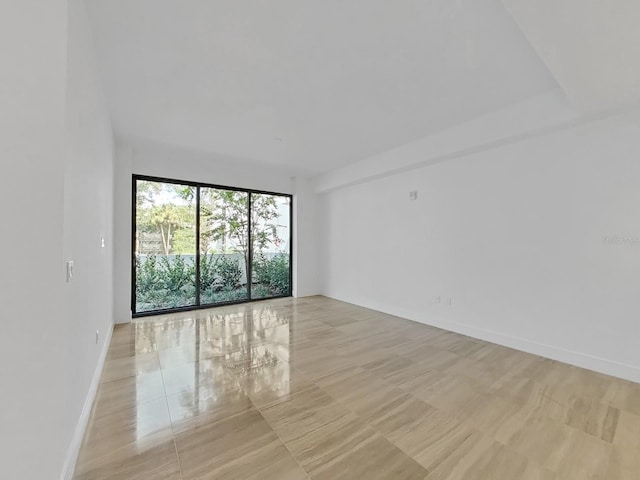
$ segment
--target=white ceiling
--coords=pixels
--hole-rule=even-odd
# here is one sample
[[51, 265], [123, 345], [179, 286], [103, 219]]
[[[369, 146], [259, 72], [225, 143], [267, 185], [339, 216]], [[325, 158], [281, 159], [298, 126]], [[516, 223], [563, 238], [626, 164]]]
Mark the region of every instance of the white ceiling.
[[640, 2], [635, 0], [504, 0], [503, 1], [575, 107], [585, 113], [616, 108], [640, 100]]
[[556, 82], [499, 0], [322, 0], [87, 0], [114, 128], [119, 135], [137, 137], [315, 174], [345, 165], [558, 87]]

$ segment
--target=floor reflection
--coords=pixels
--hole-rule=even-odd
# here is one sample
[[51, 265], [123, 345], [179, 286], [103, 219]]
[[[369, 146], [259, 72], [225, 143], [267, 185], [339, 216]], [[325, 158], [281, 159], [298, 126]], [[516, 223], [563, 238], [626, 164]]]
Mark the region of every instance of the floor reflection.
[[217, 422], [243, 415], [250, 419], [255, 417], [258, 407], [287, 397], [293, 392], [308, 388], [312, 385], [294, 372], [290, 363], [295, 354], [294, 310], [291, 299], [281, 302], [273, 301], [143, 318], [114, 330], [90, 426], [84, 439], [76, 478], [102, 478], [96, 473], [140, 468], [144, 470], [147, 456], [172, 455], [176, 450], [168, 447], [182, 435], [198, 435]]
[[114, 330], [92, 414], [77, 465], [75, 480], [237, 478], [257, 480], [365, 478], [375, 480], [402, 478], [457, 480], [461, 478], [593, 478], [612, 480], [636, 478], [640, 432], [640, 385], [322, 297], [305, 299], [287, 299], [147, 318]]
[[[134, 351], [138, 353], [157, 352], [163, 383], [173, 428], [183, 429], [204, 422], [209, 417], [247, 409], [253, 406], [248, 395], [262, 395], [281, 396], [288, 395], [290, 386], [289, 347], [293, 333], [291, 308], [277, 308], [267, 305], [257, 305], [246, 308], [219, 309], [147, 318], [136, 322], [132, 326]], [[145, 436], [154, 428], [162, 428], [162, 424], [153, 426], [146, 420], [150, 404], [138, 404], [139, 434]], [[136, 393], [141, 395], [145, 383], [139, 382]]]

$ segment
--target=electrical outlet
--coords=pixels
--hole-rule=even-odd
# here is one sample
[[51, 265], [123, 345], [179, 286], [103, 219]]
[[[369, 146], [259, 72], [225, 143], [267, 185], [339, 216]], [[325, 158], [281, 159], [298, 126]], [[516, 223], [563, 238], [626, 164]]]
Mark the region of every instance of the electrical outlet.
[[441, 296], [437, 296], [436, 298], [435, 296], [435, 302], [436, 304], [440, 304], [442, 303], [442, 299]]
[[95, 339], [95, 343], [98, 344], [99, 340], [99, 330], [96, 330]]
[[409, 199], [413, 201], [418, 199], [418, 191], [416, 190], [409, 192]]
[[69, 260], [68, 262], [67, 260], [66, 277], [67, 283], [69, 283], [72, 281], [74, 272], [74, 264], [73, 260]]
[[450, 307], [452, 304], [452, 297], [448, 297], [445, 301], [445, 304]]
[[103, 237], [101, 237], [101, 248], [105, 248], [105, 238]]

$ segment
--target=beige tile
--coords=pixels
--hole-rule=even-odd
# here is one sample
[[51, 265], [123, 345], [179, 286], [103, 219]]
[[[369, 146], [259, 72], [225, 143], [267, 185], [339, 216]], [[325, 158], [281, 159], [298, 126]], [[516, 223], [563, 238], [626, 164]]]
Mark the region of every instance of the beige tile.
[[326, 315], [319, 320], [332, 327], [336, 327], [348, 325], [359, 322], [360, 320], [356, 318], [352, 317], [348, 315]]
[[373, 478], [423, 478], [428, 474], [425, 470], [367, 425], [321, 390], [317, 388], [292, 396], [289, 400], [275, 404], [263, 410], [264, 416], [297, 459], [313, 478]]
[[77, 464], [75, 479], [278, 479], [365, 479], [494, 480], [634, 480], [640, 470], [640, 385], [322, 297], [300, 299], [283, 299], [147, 318], [114, 329], [99, 390]]
[[166, 393], [168, 395], [172, 395], [178, 393], [193, 393], [207, 389], [212, 392], [227, 390], [239, 389], [243, 385], [243, 380], [242, 376], [232, 374], [230, 370], [226, 368], [223, 361], [218, 358], [214, 358], [201, 361], [181, 364], [162, 370], [162, 375]]
[[565, 423], [569, 426], [608, 442], [612, 442], [617, 429], [620, 413], [618, 409], [612, 406], [603, 405], [594, 399], [587, 400], [586, 398], [575, 396], [570, 402]]
[[464, 409], [457, 410], [456, 419], [493, 438], [497, 438], [504, 429], [509, 429], [513, 423], [521, 421], [522, 417], [528, 415], [530, 411], [521, 403], [512, 400], [484, 394], [476, 396]]
[[399, 444], [398, 440], [402, 439], [406, 435], [411, 435], [429, 422], [425, 421], [429, 415], [436, 411], [435, 407], [431, 406], [409, 394], [406, 394], [385, 404], [381, 410], [380, 414], [368, 423], [383, 434], [397, 445]]
[[362, 365], [362, 368], [373, 374], [377, 375], [383, 378], [391, 377], [400, 372], [415, 364], [410, 360], [395, 354], [390, 354], [390, 355], [378, 360], [373, 360]]
[[423, 365], [425, 369], [436, 370], [442, 371], [443, 370], [459, 361], [462, 357], [454, 353], [426, 344], [407, 351], [394, 352], [416, 363], [419, 363]]
[[592, 436], [583, 433], [564, 425], [560, 425], [549, 420], [538, 420], [527, 423], [514, 435], [505, 442], [507, 446], [521, 453], [546, 468], [556, 473], [561, 478], [571, 478], [598, 479], [605, 478], [611, 456], [612, 448], [610, 444]]
[[640, 452], [640, 415], [636, 415], [628, 412], [623, 411], [620, 415], [614, 437], [613, 438], [613, 442], [616, 447], [627, 448], [630, 450]]
[[289, 357], [289, 362], [292, 366], [308, 376], [312, 380], [318, 376], [322, 376], [333, 371], [338, 370], [352, 363], [347, 358], [337, 354], [326, 348], [318, 346], [319, 347], [309, 348], [302, 351], [298, 351], [297, 355]]
[[640, 472], [640, 456], [637, 449], [633, 450], [622, 448], [614, 447], [611, 457], [607, 474], [606, 480], [629, 480], [638, 478], [638, 472]]
[[249, 480], [291, 480], [306, 479], [307, 475], [290, 454], [257, 410], [253, 409], [246, 412], [224, 418], [176, 435], [176, 443], [184, 480], [226, 479]]
[[136, 342], [135, 340], [130, 342], [120, 344], [112, 342], [109, 348], [106, 359], [109, 361], [120, 358], [139, 356], [149, 353], [153, 353], [156, 351], [154, 343], [148, 342]]
[[160, 350], [158, 354], [159, 361], [162, 369], [168, 369], [176, 367], [186, 363], [192, 363], [196, 361], [209, 359], [224, 354], [220, 351], [209, 344], [196, 343], [186, 346], [181, 346]]
[[214, 421], [253, 409], [253, 404], [248, 396], [239, 390], [213, 391], [205, 388], [201, 391], [188, 391], [168, 396], [167, 400], [172, 426], [174, 433], [185, 431], [201, 425], [205, 425]]
[[[414, 404], [409, 406], [408, 411], [401, 414], [396, 414], [396, 417], [404, 417], [401, 421], [397, 421], [397, 428], [386, 433], [387, 438], [418, 462], [429, 471], [433, 471], [447, 459], [454, 455], [469, 438], [478, 433], [469, 426], [462, 423], [446, 413], [435, 408], [428, 406]], [[391, 425], [380, 424], [381, 430], [389, 429]]]
[[374, 422], [385, 416], [390, 404], [399, 399], [406, 396], [406, 392], [380, 379], [374, 375], [359, 367], [345, 367], [347, 368], [316, 378], [315, 383], [331, 396], [349, 409], [357, 414], [360, 418], [369, 423]]
[[273, 367], [283, 361], [275, 352], [270, 345], [262, 345], [258, 346], [248, 346], [232, 352], [225, 353], [224, 356], [220, 357], [225, 367], [229, 370], [232, 375], [236, 373], [243, 374], [252, 370]]
[[410, 391], [413, 389], [412, 385], [416, 385], [416, 381], [421, 381], [428, 382], [430, 378], [437, 376], [439, 372], [430, 368], [426, 364], [409, 361], [410, 364], [402, 367], [393, 372], [388, 372], [383, 375], [384, 380], [391, 384]]
[[314, 387], [291, 396], [285, 400], [260, 409], [261, 413], [284, 442], [289, 446], [289, 441], [293, 440], [300, 436], [307, 434], [326, 425], [331, 422], [338, 422], [345, 418], [350, 421], [357, 417], [351, 412], [318, 387]]
[[581, 432], [574, 431], [570, 433], [568, 445], [563, 449], [556, 450], [552, 456], [545, 464], [546, 467], [556, 472], [559, 478], [576, 479], [586, 479], [593, 480], [606, 478], [610, 463], [612, 450], [612, 445], [599, 439]]
[[290, 399], [293, 395], [316, 387], [307, 377], [296, 370], [287, 363], [281, 363], [273, 367], [261, 369], [257, 369], [247, 374], [243, 386], [243, 391], [248, 394], [254, 404], [260, 408]]
[[173, 438], [146, 449], [124, 448], [117, 450], [111, 455], [97, 461], [85, 460], [81, 456], [73, 480], [182, 480], [179, 465]]
[[124, 461], [130, 457], [140, 456], [172, 440], [171, 424], [165, 397], [161, 399], [139, 404], [112, 414], [102, 416], [98, 418], [92, 418], [84, 438], [78, 462], [81, 471], [101, 469], [106, 465], [119, 460]]
[[466, 438], [462, 444], [449, 456], [441, 463], [434, 470], [426, 479], [431, 480], [464, 480], [473, 478], [482, 479], [553, 480], [557, 478], [553, 472], [536, 464], [525, 457], [486, 437], [476, 433]]
[[115, 358], [107, 360], [106, 359], [101, 378], [102, 383], [147, 373], [155, 372], [160, 370], [160, 365], [157, 353], [153, 352], [127, 357]]
[[335, 340], [343, 338], [343, 333], [334, 328], [324, 328], [319, 330], [303, 333], [306, 338], [321, 345], [324, 344], [330, 344]]
[[303, 464], [309, 471], [311, 478], [321, 480], [349, 480], [359, 478], [374, 480], [385, 480], [389, 479], [400, 480], [423, 480], [429, 472], [378, 434], [369, 435], [354, 429], [347, 428], [346, 430], [342, 429], [333, 436], [323, 437], [324, 443], [317, 447], [313, 447], [311, 453], [303, 455]]
[[420, 376], [409, 382], [402, 385], [402, 388], [429, 404], [434, 406], [453, 415], [457, 415], [467, 409], [472, 408], [473, 404], [480, 397], [481, 392], [476, 382], [466, 377], [438, 372], [430, 372], [425, 375]]
[[138, 404], [162, 398], [166, 395], [160, 370], [155, 372], [133, 376], [100, 384], [97, 393], [93, 413], [94, 417], [99, 417], [131, 408]]
[[603, 403], [608, 403], [623, 411], [625, 411], [640, 416], [640, 384], [639, 384], [617, 379], [610, 379], [608, 391], [604, 396]]
[[493, 383], [489, 388], [488, 393], [502, 398], [506, 398], [524, 403], [538, 403], [542, 397], [548, 397], [550, 393], [548, 386], [536, 381], [531, 378], [518, 375], [505, 375]]

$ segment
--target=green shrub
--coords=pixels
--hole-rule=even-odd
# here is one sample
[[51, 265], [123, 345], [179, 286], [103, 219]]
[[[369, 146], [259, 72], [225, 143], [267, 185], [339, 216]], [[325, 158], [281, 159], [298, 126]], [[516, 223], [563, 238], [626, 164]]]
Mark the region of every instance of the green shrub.
[[290, 289], [290, 273], [289, 256], [285, 254], [278, 254], [269, 259], [260, 254], [254, 261], [253, 265], [255, 280], [259, 285], [255, 289], [255, 296], [259, 297], [287, 295]]
[[213, 302], [217, 303], [234, 301], [239, 300], [245, 300], [247, 297], [247, 292], [245, 288], [237, 288], [226, 286], [219, 291], [213, 293]]
[[238, 259], [234, 257], [224, 255], [220, 255], [215, 261], [214, 267], [216, 275], [216, 287], [219, 289], [229, 288], [233, 289], [239, 286], [242, 273]]
[[212, 254], [208, 254], [204, 253], [201, 258], [200, 263], [201, 291], [203, 292], [208, 290], [212, 288], [214, 284], [215, 280], [216, 272], [216, 265], [215, 256]]
[[[175, 308], [194, 304], [195, 298], [195, 263], [186, 261], [181, 255], [176, 255], [172, 260], [168, 257], [157, 257], [153, 255], [149, 255], [143, 260], [138, 256], [135, 261], [136, 287], [136, 308], [138, 312]], [[239, 284], [243, 274], [239, 260], [236, 256], [205, 254], [200, 259], [201, 289], [201, 304], [210, 304], [247, 299], [247, 290]], [[272, 293], [273, 288], [266, 286], [267, 291], [264, 296], [278, 295], [280, 293]], [[271, 272], [278, 270], [271, 267]]]
[[165, 288], [170, 291], [176, 292], [180, 290], [188, 284], [194, 285], [195, 281], [195, 265], [188, 265], [183, 257], [178, 254], [171, 260], [167, 257], [162, 257], [160, 263], [163, 269], [162, 278], [165, 284]]
[[135, 262], [136, 270], [136, 290], [139, 295], [143, 295], [157, 290], [162, 283], [162, 273], [154, 255], [150, 255], [145, 258], [144, 262], [141, 262], [140, 258], [136, 256]]
[[252, 286], [252, 298], [255, 299], [265, 298], [273, 296], [273, 295], [269, 286], [262, 284], [257, 284]]
[[187, 263], [184, 258], [178, 255], [172, 261], [167, 257], [162, 257], [158, 260], [155, 255], [148, 255], [143, 262], [137, 257], [135, 262], [136, 272], [136, 310], [140, 312], [161, 309], [174, 308], [193, 304], [195, 297], [195, 265]]

